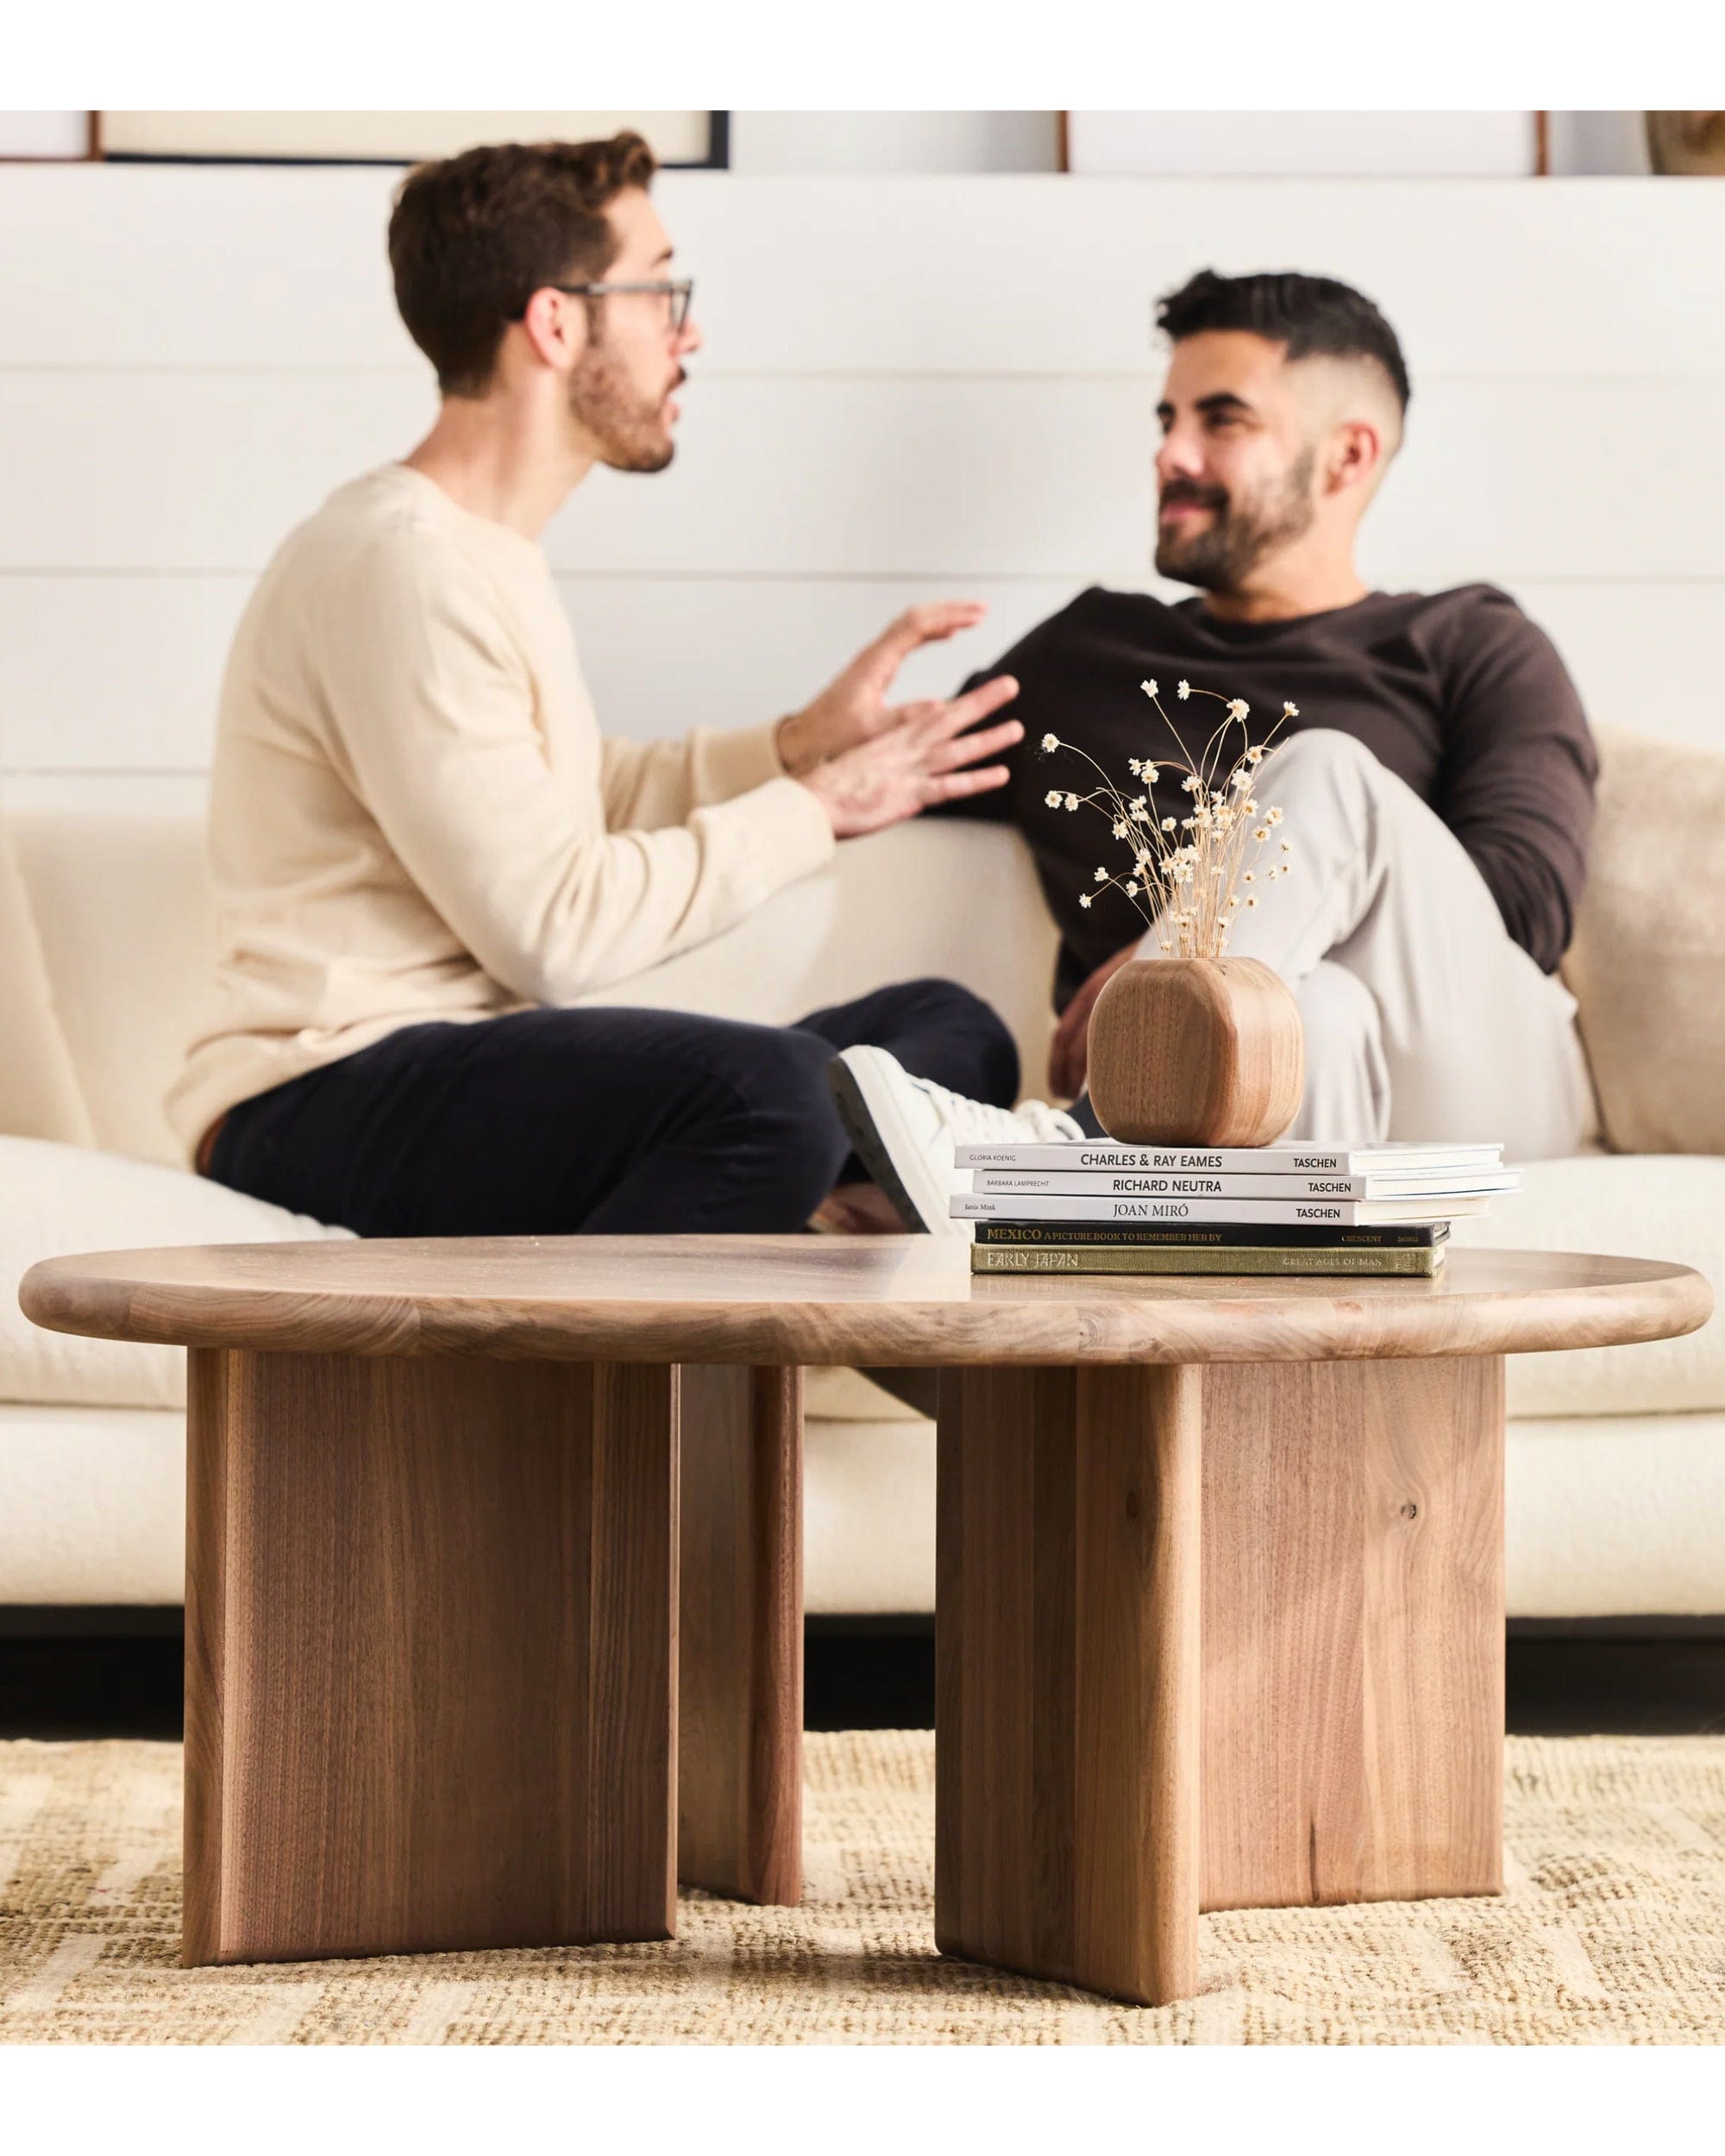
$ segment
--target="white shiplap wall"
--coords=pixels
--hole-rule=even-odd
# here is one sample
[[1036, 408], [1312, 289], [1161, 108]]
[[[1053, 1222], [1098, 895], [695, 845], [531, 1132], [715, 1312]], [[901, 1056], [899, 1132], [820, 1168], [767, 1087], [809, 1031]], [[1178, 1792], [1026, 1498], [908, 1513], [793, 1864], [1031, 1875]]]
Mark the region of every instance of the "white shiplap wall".
[[[598, 474], [547, 535], [605, 724], [639, 736], [771, 716], [806, 694], [900, 605], [951, 592], [990, 599], [994, 620], [962, 649], [925, 655], [906, 675], [911, 688], [946, 686], [1086, 582], [1145, 580], [1157, 362], [1149, 338], [1150, 297], [1206, 261], [1230, 269], [1292, 263], [1348, 277], [1380, 300], [1404, 336], [1417, 390], [1407, 449], [1367, 524], [1366, 573], [1397, 588], [1489, 577], [1509, 586], [1559, 639], [1596, 720], [1725, 747], [1717, 652], [1725, 579], [1725, 315], [1711, 291], [1725, 244], [1725, 187], [1706, 181], [1263, 183], [1080, 180], [1057, 177], [778, 179], [676, 173], [660, 190], [706, 328], [674, 469], [656, 479]], [[392, 174], [367, 169], [0, 166], [0, 772], [9, 799], [196, 797], [226, 641], [253, 579], [283, 533], [342, 479], [408, 447], [431, 413], [430, 379], [392, 315], [381, 247]]]

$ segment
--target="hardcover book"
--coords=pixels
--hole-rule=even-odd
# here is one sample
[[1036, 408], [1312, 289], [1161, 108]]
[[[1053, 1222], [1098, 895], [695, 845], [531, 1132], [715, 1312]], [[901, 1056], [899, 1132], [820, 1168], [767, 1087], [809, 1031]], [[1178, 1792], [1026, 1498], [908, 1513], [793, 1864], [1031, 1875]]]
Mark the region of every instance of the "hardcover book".
[[1442, 1244], [1421, 1248], [1331, 1249], [1241, 1245], [1222, 1248], [1135, 1245], [1010, 1244], [977, 1244], [971, 1248], [971, 1270], [975, 1274], [1308, 1276], [1324, 1275], [1434, 1277], [1445, 1263]]
[[1502, 1157], [1502, 1143], [1472, 1142], [1447, 1144], [1408, 1142], [1352, 1146], [1295, 1142], [1262, 1147], [1191, 1148], [1141, 1146], [1101, 1139], [1019, 1144], [962, 1143], [956, 1149], [956, 1164], [962, 1168], [1070, 1172], [1092, 1169], [1141, 1171], [1346, 1174], [1496, 1166]]
[[997, 1170], [975, 1171], [973, 1188], [976, 1194], [1095, 1197], [1117, 1195], [1232, 1198], [1269, 1198], [1282, 1201], [1308, 1198], [1383, 1199], [1437, 1197], [1515, 1191], [1521, 1182], [1517, 1170], [1494, 1169], [1408, 1174], [1301, 1175], [1185, 1174], [1100, 1171], [1041, 1174]]
[[1281, 1201], [1267, 1199], [1189, 1199], [1113, 1196], [1095, 1197], [1000, 1195], [957, 1194], [949, 1200], [950, 1218], [971, 1220], [997, 1218], [1051, 1221], [1222, 1221], [1326, 1226], [1346, 1226], [1465, 1217], [1486, 1211], [1486, 1199], [1476, 1196], [1379, 1200], [1324, 1200]]
[[976, 1244], [1019, 1246], [1038, 1245], [1220, 1250], [1270, 1246], [1303, 1249], [1428, 1249], [1442, 1244], [1451, 1236], [1447, 1221], [1360, 1227], [1314, 1227], [1262, 1223], [1242, 1225], [1221, 1223], [1063, 1223], [987, 1219], [975, 1224]]

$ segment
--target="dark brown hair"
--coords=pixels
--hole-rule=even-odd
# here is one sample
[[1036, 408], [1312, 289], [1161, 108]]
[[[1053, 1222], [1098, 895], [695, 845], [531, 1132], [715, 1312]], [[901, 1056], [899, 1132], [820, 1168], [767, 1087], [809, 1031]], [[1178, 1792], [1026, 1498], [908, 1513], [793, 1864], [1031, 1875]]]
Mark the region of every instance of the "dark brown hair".
[[505, 144], [474, 147], [450, 158], [415, 166], [397, 191], [387, 244], [398, 307], [412, 339], [436, 367], [440, 389], [447, 395], [480, 396], [489, 387], [504, 330], [537, 288], [549, 283], [599, 280], [614, 259], [618, 242], [605, 210], [625, 188], [649, 186], [656, 168], [654, 154], [640, 135], [626, 131], [607, 140], [580, 143]]
[[1331, 278], [1289, 272], [1226, 276], [1206, 268], [1158, 301], [1157, 326], [1175, 342], [1208, 330], [1245, 330], [1284, 346], [1290, 361], [1314, 354], [1374, 360], [1388, 378], [1404, 415], [1412, 392], [1405, 359], [1395, 330], [1375, 304], [1354, 288]]

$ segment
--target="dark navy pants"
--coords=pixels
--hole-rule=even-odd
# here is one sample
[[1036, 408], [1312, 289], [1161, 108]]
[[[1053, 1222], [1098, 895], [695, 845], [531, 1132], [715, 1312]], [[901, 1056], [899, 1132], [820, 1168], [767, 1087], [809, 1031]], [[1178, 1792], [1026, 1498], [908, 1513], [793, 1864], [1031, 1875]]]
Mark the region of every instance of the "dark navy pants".
[[868, 1044], [888, 1049], [913, 1074], [1000, 1106], [1016, 1097], [1018, 1055], [1003, 1022], [979, 998], [948, 981], [901, 983], [778, 1028], [644, 1008], [537, 1009], [484, 1021], [418, 1024], [235, 1106], [217, 1135], [208, 1172], [230, 1188], [370, 1237], [796, 1231], [837, 1182], [860, 1177], [828, 1094], [824, 1069], [838, 1049]]

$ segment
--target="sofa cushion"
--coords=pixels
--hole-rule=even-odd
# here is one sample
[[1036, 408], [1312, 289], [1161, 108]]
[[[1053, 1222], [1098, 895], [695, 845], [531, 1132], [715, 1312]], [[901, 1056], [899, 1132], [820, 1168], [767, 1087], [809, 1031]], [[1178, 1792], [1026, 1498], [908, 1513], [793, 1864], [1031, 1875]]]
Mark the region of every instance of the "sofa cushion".
[[185, 1167], [185, 1153], [164, 1117], [163, 1099], [211, 1004], [215, 962], [214, 918], [201, 820], [182, 815], [36, 810], [13, 818], [18, 862], [28, 894], [55, 1006], [92, 1128], [85, 1141], [134, 1158]]
[[91, 1144], [93, 1134], [70, 1053], [54, 1006], [34, 917], [9, 828], [0, 814], [0, 1132], [73, 1144]]
[[814, 1010], [858, 997], [890, 982], [937, 975], [957, 981], [988, 1000], [1011, 1031], [1020, 1056], [1020, 1092], [1040, 1094], [1045, 1085], [1057, 935], [1037, 881], [1030, 850], [1014, 830], [996, 825], [918, 820], [842, 845], [825, 870], [786, 888], [723, 934], [624, 983], [577, 1000], [581, 1004], [631, 1003], [770, 1024], [788, 1024]]
[[1580, 1025], [1608, 1143], [1617, 1152], [1725, 1154], [1725, 755], [1607, 730], [1598, 734], [1602, 770], [1588, 878], [1563, 976], [1578, 1001]]
[[804, 1412], [806, 1419], [854, 1423], [925, 1420], [916, 1407], [884, 1390], [857, 1369], [841, 1366], [807, 1367], [804, 1374]]
[[1602, 1416], [1725, 1409], [1725, 1157], [1603, 1155], [1525, 1163], [1521, 1194], [1497, 1200], [1491, 1214], [1453, 1224], [1452, 1247], [1564, 1250], [1671, 1261], [1692, 1267], [1709, 1279], [1721, 1307], [1702, 1329], [1678, 1338], [1622, 1346], [1513, 1355], [1507, 1359], [1508, 1411], [1512, 1417]]
[[0, 1402], [0, 1604], [170, 1605], [181, 1601], [185, 1580], [185, 1419], [179, 1412]]
[[83, 1251], [210, 1243], [250, 1243], [348, 1237], [348, 1230], [329, 1227], [185, 1172], [52, 1142], [0, 1137], [0, 1401], [154, 1408], [184, 1407], [185, 1354], [179, 1348], [88, 1338], [46, 1330], [31, 1324], [17, 1306], [17, 1283], [30, 1266], [46, 1257]]
[[1725, 1414], [1701, 1413], [1521, 1420], [1509, 1425], [1506, 1457], [1508, 1611], [1512, 1617], [1715, 1616], [1725, 1611]]

